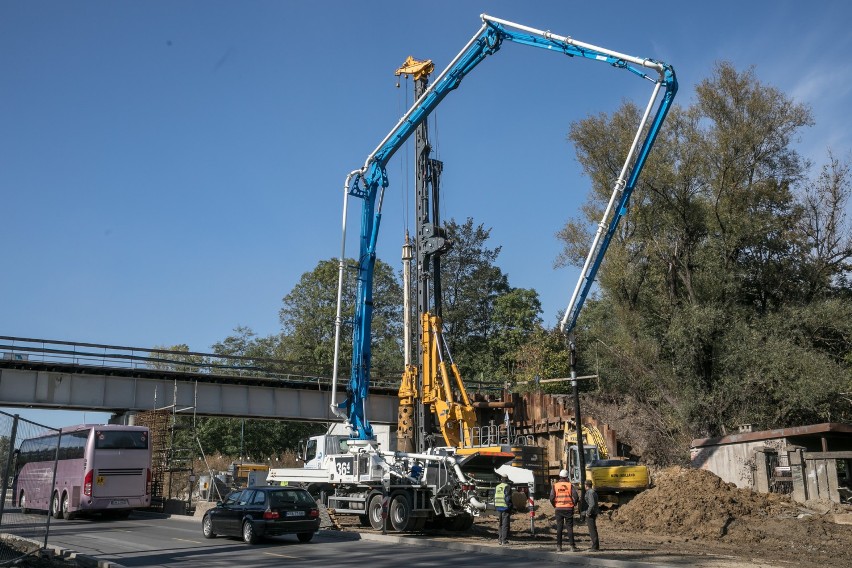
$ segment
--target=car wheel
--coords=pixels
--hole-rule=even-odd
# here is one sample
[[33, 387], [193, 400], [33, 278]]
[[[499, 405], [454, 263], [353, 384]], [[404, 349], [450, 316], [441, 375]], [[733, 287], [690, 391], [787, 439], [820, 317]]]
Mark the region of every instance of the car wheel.
[[63, 519], [63, 513], [62, 508], [60, 502], [60, 497], [58, 492], [55, 492], [52, 497], [51, 502], [51, 511], [52, 516], [56, 519]]
[[210, 515], [205, 515], [203, 519], [202, 526], [203, 536], [209, 539], [214, 538], [217, 536], [213, 529], [212, 520]]
[[69, 502], [69, 497], [67, 493], [64, 493], [62, 500], [62, 514], [66, 520], [71, 520], [75, 517], [74, 513], [70, 512], [69, 507], [70, 503]]
[[297, 537], [300, 543], [307, 543], [311, 541], [314, 536], [315, 532], [309, 532], [305, 533], [297, 533]]
[[18, 501], [21, 513], [26, 514], [30, 511], [27, 507], [27, 503], [26, 496], [24, 491], [21, 491], [21, 493]]
[[242, 532], [244, 541], [249, 544], [255, 544], [260, 540], [256, 533], [253, 524], [251, 520], [246, 520], [243, 524], [243, 528]]

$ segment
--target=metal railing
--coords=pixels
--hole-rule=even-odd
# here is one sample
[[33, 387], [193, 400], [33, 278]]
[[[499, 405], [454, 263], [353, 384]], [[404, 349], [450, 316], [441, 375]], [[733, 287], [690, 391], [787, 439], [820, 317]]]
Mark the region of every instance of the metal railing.
[[[0, 359], [10, 363], [49, 363], [97, 368], [141, 370], [155, 370], [221, 376], [251, 377], [283, 382], [313, 383], [330, 388], [332, 381], [329, 374], [332, 366], [269, 358], [228, 355], [157, 348], [147, 348], [7, 336], [0, 336]], [[397, 376], [373, 378], [371, 383], [377, 387], [393, 388], [399, 385], [400, 372]]]

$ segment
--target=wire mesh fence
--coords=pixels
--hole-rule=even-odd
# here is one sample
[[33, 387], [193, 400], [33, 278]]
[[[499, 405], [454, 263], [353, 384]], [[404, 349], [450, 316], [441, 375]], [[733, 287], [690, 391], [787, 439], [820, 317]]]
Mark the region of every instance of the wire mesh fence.
[[[46, 426], [0, 411], [0, 471], [3, 475], [0, 495], [0, 564], [8, 563], [34, 551], [32, 541], [39, 542], [42, 548], [47, 545], [51, 516], [49, 510], [56, 469], [56, 459], [58, 455], [59, 430]], [[27, 473], [29, 495], [24, 489], [20, 476], [24, 461], [20, 457], [21, 444], [28, 439], [29, 445], [37, 450], [42, 464], [49, 464], [29, 469]]]

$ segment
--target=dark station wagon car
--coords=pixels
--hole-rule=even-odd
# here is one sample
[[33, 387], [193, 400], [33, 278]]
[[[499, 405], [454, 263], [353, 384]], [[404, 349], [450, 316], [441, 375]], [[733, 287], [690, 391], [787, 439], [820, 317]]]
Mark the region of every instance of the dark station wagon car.
[[295, 534], [300, 542], [307, 543], [312, 539], [320, 524], [318, 507], [315, 501], [306, 489], [294, 487], [270, 487], [249, 488], [230, 493], [225, 500], [205, 513], [202, 522], [203, 535], [207, 538], [213, 538], [219, 534], [224, 535], [242, 537], [245, 542], [254, 544], [264, 537]]

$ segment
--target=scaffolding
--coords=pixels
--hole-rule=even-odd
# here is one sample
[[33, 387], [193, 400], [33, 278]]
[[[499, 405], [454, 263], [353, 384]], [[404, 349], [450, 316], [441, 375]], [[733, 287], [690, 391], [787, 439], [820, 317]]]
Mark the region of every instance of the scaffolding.
[[[195, 453], [192, 447], [182, 447], [176, 433], [184, 427], [179, 422], [179, 416], [192, 412], [194, 417], [195, 406], [180, 408], [175, 404], [177, 392], [177, 380], [174, 389], [173, 404], [157, 408], [157, 395], [155, 390], [154, 410], [141, 412], [134, 417], [135, 424], [149, 427], [151, 436], [152, 452], [151, 481], [151, 508], [163, 512], [179, 512], [171, 509], [182, 508], [184, 512], [188, 512], [191, 506], [192, 484], [194, 480], [193, 464]], [[184, 437], [184, 441], [193, 440], [194, 436]]]

